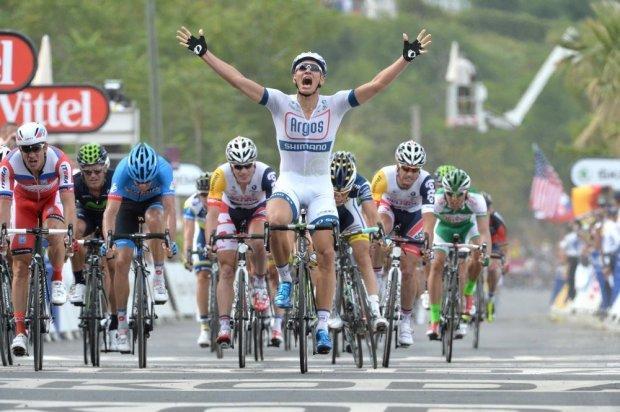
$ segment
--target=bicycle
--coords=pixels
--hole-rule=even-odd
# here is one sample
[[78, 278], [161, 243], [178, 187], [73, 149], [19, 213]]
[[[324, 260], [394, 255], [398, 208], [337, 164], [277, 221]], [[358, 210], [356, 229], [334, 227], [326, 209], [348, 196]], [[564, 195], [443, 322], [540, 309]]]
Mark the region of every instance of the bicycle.
[[[146, 240], [157, 239], [163, 240], [166, 248], [170, 247], [171, 242], [168, 230], [163, 233], [145, 233], [123, 234], [112, 234], [111, 230], [108, 233], [108, 250], [111, 248], [114, 241], [123, 239], [130, 240], [135, 244], [134, 253], [132, 261], [133, 270], [135, 275], [134, 280], [133, 294], [131, 314], [129, 321], [129, 328], [132, 333], [132, 349], [131, 354], [135, 354], [135, 346], [137, 341], [138, 347], [138, 362], [139, 368], [146, 368], [147, 362], [147, 341], [153, 329], [154, 322], [157, 318], [154, 308], [155, 304], [151, 295], [148, 277], [150, 273], [144, 261], [144, 256], [143, 252], [148, 250], [144, 243]], [[140, 230], [142, 230], [142, 222], [140, 222]]]
[[[336, 263], [337, 283], [334, 309], [336, 313], [341, 313], [341, 318], [343, 322], [343, 338], [349, 346], [357, 368], [363, 368], [363, 359], [362, 338], [365, 338], [366, 344], [369, 351], [369, 356], [373, 369], [377, 368], [376, 342], [374, 335], [368, 295], [359, 270], [353, 261], [352, 250], [347, 241], [350, 237], [362, 234], [379, 233], [379, 227], [370, 227], [357, 231], [339, 235]], [[334, 346], [332, 353], [332, 364], [335, 364], [338, 356], [338, 330], [332, 330]]]
[[11, 343], [15, 335], [14, 326], [12, 321], [13, 315], [13, 309], [11, 297], [12, 283], [12, 274], [5, 257], [0, 255], [0, 355], [3, 366], [13, 365], [13, 359], [11, 351]]
[[[394, 340], [394, 348], [396, 349], [400, 346], [398, 342], [398, 328], [400, 320], [400, 289], [402, 274], [400, 267], [400, 261], [402, 254], [402, 249], [401, 245], [406, 244], [421, 246], [426, 250], [428, 247], [428, 238], [425, 233], [423, 239], [397, 236], [389, 236], [384, 239], [385, 243], [390, 249], [389, 257], [391, 262], [391, 267], [387, 276], [387, 280], [384, 284], [383, 291], [388, 293], [381, 293], [381, 300], [380, 305], [383, 309], [383, 313], [388, 322], [388, 327], [385, 340], [383, 353], [382, 366], [388, 368], [390, 359], [392, 340]], [[379, 335], [377, 335], [377, 343], [379, 339]]]
[[[306, 224], [306, 212], [302, 209], [298, 223], [283, 225], [269, 225], [266, 221], [265, 228], [266, 250], [270, 251], [270, 231], [294, 231], [296, 250], [293, 257], [292, 284], [292, 299], [293, 307], [286, 312], [290, 312], [287, 322], [286, 327], [292, 330], [296, 337], [299, 349], [300, 363], [300, 370], [302, 374], [308, 372], [307, 353], [307, 337], [316, 323], [317, 318], [313, 284], [310, 275], [309, 262], [310, 264], [309, 241], [307, 236], [310, 231], [321, 230], [331, 230], [336, 243], [338, 238], [338, 226], [334, 223], [327, 225]], [[315, 353], [314, 336], [313, 337], [313, 354]]]
[[[81, 239], [76, 242], [81, 245], [87, 248], [86, 258], [85, 260], [87, 268], [85, 272], [86, 288], [84, 295], [85, 299], [81, 309], [81, 313], [79, 318], [81, 322], [79, 326], [82, 330], [83, 341], [84, 363], [89, 364], [89, 354], [92, 365], [96, 367], [100, 366], [100, 356], [101, 336], [105, 329], [100, 322], [105, 319], [104, 310], [108, 305], [108, 301], [104, 286], [104, 274], [101, 262], [101, 246], [106, 242], [100, 238], [93, 238], [91, 239]], [[108, 352], [107, 334], [103, 333], [104, 337], [104, 351]]]
[[[474, 326], [474, 332], [472, 345], [475, 350], [479, 347], [480, 323], [489, 318], [488, 301], [486, 297], [485, 284], [485, 280], [488, 279], [488, 267], [484, 267], [482, 272], [477, 280], [475, 295], [475, 313], [472, 319], [472, 322]], [[492, 253], [489, 259], [497, 259], [502, 261], [502, 267], [503, 265], [503, 255], [498, 253]]]
[[[211, 245], [213, 246], [217, 240], [235, 240], [237, 243], [237, 260], [234, 284], [233, 288], [234, 292], [234, 299], [232, 307], [231, 319], [233, 334], [231, 342], [237, 342], [239, 368], [245, 368], [246, 355], [250, 349], [250, 343], [248, 339], [248, 332], [251, 327], [255, 317], [254, 310], [252, 306], [248, 287], [249, 279], [249, 274], [246, 265], [246, 254], [249, 248], [245, 240], [252, 239], [264, 239], [264, 235], [260, 234], [249, 234], [245, 233], [216, 235], [214, 232], [211, 238]], [[219, 345], [222, 349], [226, 348]]]
[[207, 252], [206, 246], [203, 250], [190, 250], [191, 255], [204, 256], [204, 255], [208, 256], [208, 261], [198, 261], [193, 264], [194, 266], [206, 264], [211, 268], [210, 274], [209, 297], [209, 322], [210, 352], [216, 352], [216, 357], [222, 359], [223, 355], [217, 343], [217, 336], [219, 329], [219, 313], [217, 301], [217, 286], [219, 270], [219, 266], [215, 257], [211, 257]]
[[449, 251], [443, 274], [443, 285], [440, 330], [442, 345], [442, 355], [445, 355], [446, 361], [451, 363], [453, 351], [454, 330], [458, 329], [462, 320], [461, 307], [461, 296], [459, 285], [459, 271], [460, 261], [466, 258], [469, 253], [476, 250], [481, 250], [484, 256], [486, 253], [486, 244], [479, 245], [465, 244], [459, 243], [460, 239], [459, 235], [455, 233], [452, 243], [435, 243], [434, 246], [447, 247]]
[[[8, 235], [35, 235], [35, 243], [29, 268], [29, 288], [25, 321], [29, 339], [34, 351], [34, 370], [39, 372], [43, 367], [44, 340], [43, 335], [49, 332], [49, 328], [52, 318], [49, 303], [49, 293], [46, 278], [46, 271], [42, 241], [42, 237], [50, 235], [66, 235], [65, 248], [69, 251], [66, 255], [71, 256], [70, 247], [73, 240], [73, 228], [71, 224], [65, 229], [51, 229], [39, 227], [24, 229], [7, 229], [4, 223], [0, 233], [0, 243], [7, 244]], [[39, 217], [39, 226], [41, 219]]]

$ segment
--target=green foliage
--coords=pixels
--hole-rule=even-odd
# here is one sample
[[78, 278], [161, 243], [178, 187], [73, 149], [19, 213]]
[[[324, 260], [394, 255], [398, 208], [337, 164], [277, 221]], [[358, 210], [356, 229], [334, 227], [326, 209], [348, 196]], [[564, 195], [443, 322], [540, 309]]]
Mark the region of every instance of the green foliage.
[[[550, 1], [558, 9], [558, 21], [544, 1], [473, 1], [475, 8], [460, 14], [447, 14], [418, 0], [400, 1], [401, 11], [396, 19], [369, 20], [359, 15], [344, 15], [323, 7], [315, 0], [254, 0], [156, 1], [165, 145], [181, 147], [182, 158], [211, 170], [224, 160], [224, 143], [239, 134], [256, 140], [261, 161], [278, 165], [274, 128], [270, 113], [232, 88], [202, 62], [178, 45], [174, 33], [183, 24], [195, 33], [203, 27], [211, 51], [260, 84], [295, 93], [290, 74], [291, 59], [302, 50], [316, 50], [328, 60], [329, 75], [322, 93], [329, 94], [364, 84], [400, 56], [402, 31], [413, 37], [424, 26], [434, 37], [428, 54], [414, 61], [392, 86], [369, 103], [350, 112], [342, 123], [335, 149], [350, 149], [357, 155], [360, 172], [369, 179], [381, 167], [392, 162], [396, 145], [410, 136], [411, 105], [420, 105], [422, 116], [422, 143], [428, 152], [428, 171], [443, 163], [453, 163], [468, 170], [476, 187], [493, 193], [496, 205], [511, 220], [530, 217], [527, 204], [533, 169], [532, 141], [539, 143], [568, 186], [568, 172], [578, 154], [566, 150], [575, 134], [588, 120], [579, 94], [567, 91], [564, 82], [558, 76], [549, 83], [519, 129], [511, 132], [492, 130], [484, 136], [471, 129], [446, 129], [445, 124], [445, 74], [451, 40], [459, 41], [462, 51], [476, 64], [479, 77], [490, 91], [487, 107], [501, 113], [514, 106], [553, 47], [552, 33], [562, 33], [581, 0]], [[148, 56], [144, 1], [4, 0], [2, 9], [11, 13], [0, 13], [0, 26], [24, 32], [38, 44], [43, 33], [51, 34], [55, 82], [102, 84], [106, 78], [122, 78], [127, 96], [136, 100], [142, 115], [141, 129], [146, 137], [149, 129]]]

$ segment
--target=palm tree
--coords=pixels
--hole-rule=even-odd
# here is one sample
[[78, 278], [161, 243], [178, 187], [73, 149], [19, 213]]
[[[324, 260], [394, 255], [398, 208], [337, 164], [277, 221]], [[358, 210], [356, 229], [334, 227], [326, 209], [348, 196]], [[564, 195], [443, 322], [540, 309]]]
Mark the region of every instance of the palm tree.
[[588, 145], [601, 145], [620, 156], [620, 3], [615, 0], [606, 0], [592, 5], [595, 16], [583, 22], [579, 35], [572, 39], [565, 42], [564, 46], [577, 52], [580, 56], [571, 62], [569, 74], [572, 83], [584, 91], [591, 105], [591, 117], [589, 123], [576, 139], [574, 144], [578, 148], [584, 148]]

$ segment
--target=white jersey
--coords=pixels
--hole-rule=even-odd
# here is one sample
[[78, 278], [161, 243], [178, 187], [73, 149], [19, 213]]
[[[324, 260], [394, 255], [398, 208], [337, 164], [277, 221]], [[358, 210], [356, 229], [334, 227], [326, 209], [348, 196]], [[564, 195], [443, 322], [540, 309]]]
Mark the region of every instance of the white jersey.
[[306, 119], [302, 109], [297, 100], [297, 95], [287, 95], [276, 89], [266, 88], [260, 103], [270, 110], [276, 130], [276, 137], [280, 154], [280, 174], [293, 173], [300, 176], [308, 177], [329, 175], [330, 156], [338, 128], [346, 112], [351, 108], [359, 105], [353, 90], [344, 90], [330, 96], [319, 95], [318, 102], [310, 118]]

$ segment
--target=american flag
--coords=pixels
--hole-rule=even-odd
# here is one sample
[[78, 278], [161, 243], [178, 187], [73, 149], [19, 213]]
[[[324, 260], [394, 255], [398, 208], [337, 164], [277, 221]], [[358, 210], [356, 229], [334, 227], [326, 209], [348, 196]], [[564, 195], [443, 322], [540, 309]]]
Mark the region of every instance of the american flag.
[[561, 206], [561, 201], [564, 194], [562, 183], [558, 175], [552, 166], [548, 161], [539, 147], [534, 144], [535, 160], [535, 169], [530, 196], [530, 207], [535, 213], [536, 219], [553, 219], [558, 212]]

